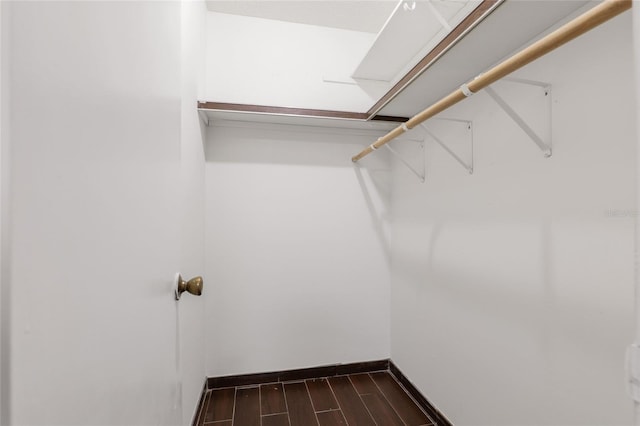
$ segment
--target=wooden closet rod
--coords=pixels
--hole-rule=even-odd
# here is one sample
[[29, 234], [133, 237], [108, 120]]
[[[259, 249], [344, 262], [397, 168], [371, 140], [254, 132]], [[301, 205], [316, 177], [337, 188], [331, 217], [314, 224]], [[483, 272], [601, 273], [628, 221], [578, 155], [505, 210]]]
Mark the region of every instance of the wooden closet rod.
[[602, 3], [583, 14], [531, 45], [467, 83], [408, 120], [385, 135], [353, 157], [351, 161], [355, 162], [428, 119], [445, 110], [513, 72], [594, 28], [632, 7], [632, 0], [604, 0]]

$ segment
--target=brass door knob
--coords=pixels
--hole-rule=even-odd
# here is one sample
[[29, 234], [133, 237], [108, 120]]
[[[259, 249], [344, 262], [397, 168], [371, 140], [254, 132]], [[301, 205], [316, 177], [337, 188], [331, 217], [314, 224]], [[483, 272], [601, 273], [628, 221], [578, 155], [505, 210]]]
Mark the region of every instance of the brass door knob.
[[177, 287], [175, 291], [175, 296], [176, 300], [180, 299], [182, 293], [186, 291], [191, 294], [198, 296], [202, 295], [203, 285], [203, 278], [199, 276], [193, 278], [186, 282], [179, 274], [177, 280]]

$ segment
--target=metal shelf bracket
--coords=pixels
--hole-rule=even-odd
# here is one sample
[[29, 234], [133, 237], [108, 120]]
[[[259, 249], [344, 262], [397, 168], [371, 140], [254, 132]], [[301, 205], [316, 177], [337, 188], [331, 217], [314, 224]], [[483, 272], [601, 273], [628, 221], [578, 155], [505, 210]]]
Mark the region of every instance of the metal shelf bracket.
[[537, 81], [517, 78], [503, 78], [502, 81], [520, 84], [542, 88], [542, 92], [547, 101], [547, 115], [549, 124], [547, 134], [545, 138], [540, 137], [524, 119], [490, 86], [486, 87], [485, 90], [487, 93], [501, 108], [531, 139], [543, 152], [546, 159], [552, 156], [552, 99], [551, 84]]
[[395, 150], [388, 144], [384, 145], [391, 153], [414, 174], [418, 177], [421, 183], [424, 183], [426, 178], [426, 164], [424, 152], [424, 142], [418, 142], [419, 147], [421, 155], [419, 156], [421, 159], [421, 170], [419, 171], [406, 160]]
[[420, 124], [428, 136], [444, 149], [447, 153], [451, 155], [453, 159], [461, 165], [469, 174], [473, 174], [473, 169], [474, 165], [473, 158], [473, 130], [472, 121], [446, 118], [432, 118], [438, 120], [462, 123], [465, 125], [469, 134], [470, 146], [470, 161], [466, 162], [457, 154], [440, 138], [436, 135], [423, 123]]

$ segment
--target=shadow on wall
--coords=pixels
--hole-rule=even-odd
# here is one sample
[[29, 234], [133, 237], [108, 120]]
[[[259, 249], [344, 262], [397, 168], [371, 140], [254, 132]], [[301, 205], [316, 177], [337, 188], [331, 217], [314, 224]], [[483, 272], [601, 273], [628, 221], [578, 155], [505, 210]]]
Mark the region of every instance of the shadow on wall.
[[391, 253], [390, 248], [390, 227], [388, 209], [388, 205], [383, 209], [374, 202], [375, 194], [384, 191], [387, 195], [386, 200], [389, 197], [388, 192], [389, 170], [372, 170], [369, 174], [370, 178], [366, 179], [364, 175], [367, 171], [363, 171], [359, 164], [355, 164], [353, 169], [357, 179], [373, 225], [377, 236], [384, 251], [387, 261], [389, 261]]
[[[228, 162], [274, 164], [305, 166], [352, 167], [351, 157], [380, 136], [382, 132], [348, 129], [334, 129], [320, 127], [243, 122], [220, 121], [208, 128], [207, 140], [205, 154], [207, 162]], [[387, 156], [379, 156], [377, 161], [371, 163], [374, 168], [384, 167], [390, 169]]]
[[[394, 258], [393, 273], [398, 283], [420, 299], [428, 294], [433, 303], [454, 307], [454, 311], [465, 312], [468, 317], [483, 318], [483, 324], [506, 324], [522, 336], [527, 336], [546, 353], [551, 346], [565, 345], [577, 348], [587, 356], [594, 358], [605, 358], [610, 347], [619, 345], [620, 335], [630, 330], [628, 309], [613, 310], [603, 289], [625, 288], [628, 293], [632, 292], [631, 284], [622, 279], [619, 272], [632, 259], [608, 259], [612, 270], [608, 276], [603, 276], [601, 262], [605, 260], [588, 255], [588, 247], [596, 241], [603, 246], [616, 244], [616, 232], [612, 233], [611, 224], [594, 222], [591, 226], [591, 235], [586, 235], [579, 225], [567, 230], [567, 224], [547, 219], [542, 221], [465, 223], [437, 221], [419, 231], [420, 235], [416, 240], [425, 241], [424, 245], [404, 248], [402, 254]], [[453, 327], [475, 329], [478, 324], [459, 323]], [[616, 227], [619, 235], [625, 233], [626, 224], [622, 223]], [[619, 330], [617, 334], [611, 332], [611, 328]], [[492, 340], [491, 332], [485, 336]], [[588, 297], [598, 293], [600, 297]]]
[[[341, 173], [353, 170], [364, 202], [367, 208], [372, 225], [388, 261], [389, 257], [390, 232], [389, 213], [391, 184], [390, 179], [390, 160], [386, 151], [369, 156], [364, 164], [359, 163], [355, 164], [350, 160], [352, 156], [371, 143], [381, 133], [370, 131], [358, 131], [351, 129], [331, 129], [327, 128], [232, 122], [224, 122], [208, 128], [208, 136], [205, 148], [206, 163], [234, 163], [284, 166], [292, 166], [286, 170], [294, 180], [302, 168], [315, 167], [332, 168]], [[323, 191], [332, 189], [318, 185], [309, 185], [309, 191]], [[335, 180], [335, 185], [342, 185], [351, 180], [344, 176]], [[324, 199], [324, 194], [317, 194]], [[336, 209], [342, 208], [337, 204]]]

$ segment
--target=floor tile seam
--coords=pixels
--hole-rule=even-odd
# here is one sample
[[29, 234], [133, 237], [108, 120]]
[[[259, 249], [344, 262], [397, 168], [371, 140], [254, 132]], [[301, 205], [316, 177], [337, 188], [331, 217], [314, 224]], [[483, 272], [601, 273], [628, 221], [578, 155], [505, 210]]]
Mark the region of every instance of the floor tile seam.
[[345, 421], [346, 425], [349, 426], [348, 424], [348, 420], [347, 420], [339, 400], [338, 399], [329, 380], [329, 378], [325, 378], [330, 391], [335, 401], [338, 406], [338, 410], [341, 412], [342, 416]]
[[261, 412], [261, 416], [264, 417], [272, 416], [277, 415], [288, 414], [288, 411], [278, 411], [280, 412], [276, 412], [267, 414], [262, 414]]
[[[237, 388], [233, 387], [233, 388], [223, 388], [228, 390], [233, 389], [234, 391], [233, 404], [232, 417], [219, 420], [215, 420], [208, 422], [206, 420], [206, 410], [205, 412], [203, 420], [203, 425], [206, 424], [212, 424], [218, 422], [234, 421], [235, 408], [236, 402], [236, 398]], [[208, 411], [208, 407], [212, 404], [213, 396], [213, 391], [216, 390], [220, 390], [218, 389], [214, 389], [207, 391], [210, 392], [209, 401], [205, 403]]]
[[[216, 387], [208, 388], [208, 391], [226, 389], [250, 386], [256, 386], [273, 384], [280, 383], [285, 383], [298, 382], [307, 380], [320, 379], [327, 379], [332, 377], [336, 377], [347, 376], [351, 374], [366, 374], [382, 372], [387, 372], [391, 371], [387, 368], [378, 370], [364, 371], [357, 373], [351, 373], [335, 374], [327, 376], [309, 377], [301, 379], [297, 379], [283, 380], [279, 377], [275, 381], [265, 382], [260, 382], [252, 383], [244, 385], [233, 385], [220, 387]], [[212, 377], [207, 379], [213, 379]]]
[[340, 377], [338, 376], [332, 376], [328, 377], [310, 379], [307, 380], [324, 380], [326, 383], [330, 391], [334, 401], [338, 404], [338, 408], [332, 408], [325, 410], [319, 410], [315, 412], [321, 412], [337, 410], [341, 410], [341, 409], [337, 400], [337, 398], [330, 385], [329, 380], [330, 378], [335, 377]]
[[287, 415], [287, 420], [290, 426], [291, 426], [291, 417], [290, 415], [288, 403], [286, 395], [286, 390], [283, 382], [278, 382], [282, 384], [282, 391], [285, 404], [286, 411]]
[[[369, 377], [372, 381], [376, 387], [378, 389], [379, 393], [389, 405], [394, 412], [405, 426], [409, 426], [406, 423], [398, 410], [390, 400], [384, 392], [383, 390], [373, 378], [369, 372]], [[393, 376], [390, 372], [390, 371], [385, 372], [390, 376], [393, 377]], [[404, 392], [408, 394], [404, 388], [402, 388]], [[427, 415], [427, 418], [431, 419]], [[414, 403], [415, 405], [415, 400]]]
[[327, 377], [327, 383], [336, 402], [340, 410], [343, 415], [343, 417], [347, 426], [349, 426], [349, 423], [344, 412], [342, 405], [335, 392], [333, 389], [333, 385], [331, 384], [329, 379]]
[[235, 418], [237, 401], [237, 395], [238, 391], [237, 386], [234, 390], [234, 398], [232, 414], [232, 426], [235, 422]]
[[[327, 381], [337, 403], [340, 408], [340, 410], [347, 425], [347, 426], [350, 424], [345, 413], [344, 415], [344, 410], [339, 400], [336, 395], [330, 382], [327, 379]], [[356, 394], [362, 403], [365, 409], [369, 415], [374, 424], [378, 425], [377, 424], [371, 415], [368, 409], [360, 397], [358, 393], [350, 379], [350, 375], [343, 375], [339, 376], [333, 376], [336, 377], [347, 377]], [[380, 425], [383, 426], [385, 425]]]
[[[374, 423], [376, 425], [378, 425], [371, 411], [365, 402], [362, 398], [361, 394], [358, 391], [356, 387], [351, 379], [351, 375], [348, 375], [348, 379], [356, 394], [367, 412]], [[385, 425], [381, 425], [379, 426], [383, 426]]]
[[[235, 386], [239, 388], [242, 387], [247, 387], [267, 385], [280, 384], [298, 383], [305, 382], [308, 380], [327, 380], [331, 378], [338, 377], [347, 377], [354, 374], [363, 374], [382, 373], [384, 372], [389, 373], [389, 370], [376, 370], [372, 371], [365, 372], [359, 373], [351, 373], [339, 374], [328, 376], [311, 377], [307, 378], [300, 379], [280, 380], [271, 382], [261, 383], [263, 382], [250, 384]], [[209, 390], [215, 390], [229, 388], [234, 388], [232, 387], [226, 387], [224, 388], [214, 388]]]
[[260, 387], [260, 385], [257, 386], [258, 398], [258, 412], [259, 422], [260, 426], [263, 426], [262, 421], [262, 393]]
[[248, 385], [244, 385], [236, 386], [235, 389], [238, 390], [243, 390], [257, 388], [259, 389], [260, 385], [261, 384], [246, 384]]
[[[351, 377], [355, 374], [367, 374], [374, 384], [379, 393], [398, 416], [403, 424], [407, 424], [379, 385], [371, 376], [371, 374], [378, 373], [385, 373], [389, 374], [402, 390], [427, 418], [432, 423], [426, 423], [420, 426], [436, 426], [437, 424], [431, 417], [408, 391], [402, 383], [388, 370], [379, 370], [361, 373], [344, 374], [327, 376], [314, 378], [298, 379], [284, 381], [280, 380], [274, 382], [250, 384], [235, 386], [208, 389], [205, 395], [205, 400], [202, 409], [202, 424], [213, 425], [220, 423], [230, 421], [235, 422], [237, 396], [238, 390], [258, 388], [259, 397], [260, 423], [262, 426], [262, 417], [286, 414], [289, 424], [291, 425], [288, 403], [284, 386], [286, 384], [304, 383], [316, 420], [319, 425], [318, 413], [322, 413], [334, 411], [344, 411], [329, 380], [330, 378], [347, 377], [351, 385], [354, 389], [364, 407], [374, 423], [377, 424], [371, 413], [369, 408], [362, 398], [363, 395], [368, 395], [372, 393], [361, 394], [356, 388]], [[214, 422], [206, 422], [206, 414], [212, 402], [212, 392], [226, 389], [234, 389], [234, 401], [231, 419], [221, 420], [217, 420]], [[319, 411], [315, 411], [315, 406], [308, 387], [307, 380], [326, 380], [332, 395], [339, 408]], [[273, 385], [274, 384], [279, 384], [283, 385], [283, 392], [284, 396], [286, 411], [282, 412], [266, 414], [262, 415], [262, 397], [261, 386]], [[343, 413], [344, 420], [348, 423]]]
[[[211, 394], [209, 390], [205, 395], [205, 400], [198, 420], [198, 424], [202, 424], [203, 426], [206, 421], [206, 416], [211, 397]], [[199, 421], [202, 420], [202, 422]]]
[[437, 425], [436, 421], [424, 410], [421, 404], [417, 402], [417, 401], [412, 395], [398, 379], [389, 371], [389, 374], [395, 382], [399, 385], [406, 395], [408, 395], [411, 400], [419, 409], [429, 420], [432, 425]]
[[278, 384], [284, 383], [281, 381], [272, 381], [274, 382], [261, 383], [263, 382], [253, 384], [249, 384], [246, 386], [266, 386]]
[[315, 409], [315, 405], [311, 396], [307, 382], [307, 380], [305, 380], [304, 383], [307, 394], [308, 397], [311, 404], [311, 407], [313, 411], [314, 415], [315, 418], [318, 426], [320, 425], [319, 419], [318, 418], [317, 413]]
[[289, 415], [286, 399], [284, 388], [284, 383], [282, 382], [270, 382], [272, 383], [259, 384], [260, 391], [260, 395], [262, 395], [262, 387], [265, 386], [277, 385], [281, 385], [282, 393], [283, 398], [285, 402], [285, 411], [281, 411], [268, 414], [262, 414], [262, 403], [260, 407], [261, 416], [267, 416], [281, 414], [287, 414], [288, 417]]
[[333, 408], [335, 409], [330, 409], [317, 411], [315, 412], [319, 414], [321, 413], [325, 413], [335, 411], [343, 411], [339, 408]]

